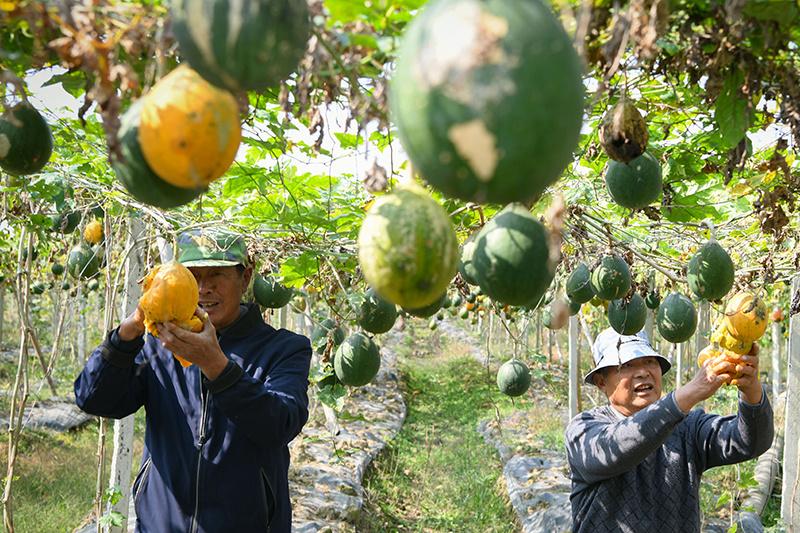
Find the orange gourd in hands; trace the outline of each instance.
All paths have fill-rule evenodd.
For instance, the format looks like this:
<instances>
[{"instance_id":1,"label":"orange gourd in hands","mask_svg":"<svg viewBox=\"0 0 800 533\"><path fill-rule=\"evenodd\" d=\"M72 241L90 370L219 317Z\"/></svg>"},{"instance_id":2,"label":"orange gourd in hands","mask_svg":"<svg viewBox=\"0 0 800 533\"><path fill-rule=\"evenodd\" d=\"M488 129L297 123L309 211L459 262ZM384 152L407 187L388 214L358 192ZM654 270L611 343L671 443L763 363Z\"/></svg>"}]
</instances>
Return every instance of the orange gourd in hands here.
<instances>
[{"instance_id":1,"label":"orange gourd in hands","mask_svg":"<svg viewBox=\"0 0 800 533\"><path fill-rule=\"evenodd\" d=\"M158 331L155 324L171 322L184 329L196 332L203 331L203 322L195 314L199 298L197 281L188 269L175 260L165 264L157 266L149 272L142 282L143 294L139 301L139 306L144 314L144 324L146 331L158 338ZM178 355L174 354L183 367L188 367L191 363Z\"/></svg>"}]
</instances>

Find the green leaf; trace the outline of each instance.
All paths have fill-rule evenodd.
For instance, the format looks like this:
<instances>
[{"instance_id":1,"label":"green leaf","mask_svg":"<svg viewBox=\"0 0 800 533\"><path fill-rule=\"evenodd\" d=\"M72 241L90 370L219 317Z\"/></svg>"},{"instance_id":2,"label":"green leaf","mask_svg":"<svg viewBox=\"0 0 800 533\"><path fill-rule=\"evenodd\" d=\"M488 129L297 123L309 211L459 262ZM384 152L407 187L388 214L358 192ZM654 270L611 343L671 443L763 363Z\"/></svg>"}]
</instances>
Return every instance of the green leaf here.
<instances>
[{"instance_id":1,"label":"green leaf","mask_svg":"<svg viewBox=\"0 0 800 533\"><path fill-rule=\"evenodd\" d=\"M325 6L330 14L331 21L344 23L351 22L357 19L368 18L371 13L370 4L364 2L349 0L325 0Z\"/></svg>"},{"instance_id":2,"label":"green leaf","mask_svg":"<svg viewBox=\"0 0 800 533\"><path fill-rule=\"evenodd\" d=\"M337 383L338 384L328 385L318 388L317 393L320 402L338 411L342 410L347 392L346 388L342 385Z\"/></svg>"},{"instance_id":3,"label":"green leaf","mask_svg":"<svg viewBox=\"0 0 800 533\"><path fill-rule=\"evenodd\" d=\"M716 508L720 508L724 506L729 503L731 499L731 495L729 491L726 491L721 494L718 498L716 502Z\"/></svg>"},{"instance_id":4,"label":"green leaf","mask_svg":"<svg viewBox=\"0 0 800 533\"><path fill-rule=\"evenodd\" d=\"M357 148L362 141L362 139L360 135L345 133L341 132L337 132L333 134L337 139L343 149L352 149Z\"/></svg>"},{"instance_id":5,"label":"green leaf","mask_svg":"<svg viewBox=\"0 0 800 533\"><path fill-rule=\"evenodd\" d=\"M532 362L538 365L546 364L547 362L547 358L545 355L539 354L534 354L532 357Z\"/></svg>"},{"instance_id":6,"label":"green leaf","mask_svg":"<svg viewBox=\"0 0 800 533\"><path fill-rule=\"evenodd\" d=\"M281 265L280 270L280 274L283 279L283 282L287 287L300 288L305 284L306 280L317 273L319 265L317 257L313 252L305 251L299 256L286 259Z\"/></svg>"},{"instance_id":7,"label":"green leaf","mask_svg":"<svg viewBox=\"0 0 800 533\"><path fill-rule=\"evenodd\" d=\"M747 15L760 20L776 21L782 25L790 25L794 22L798 15L798 7L795 0L750 0L745 4L743 12Z\"/></svg>"},{"instance_id":8,"label":"green leaf","mask_svg":"<svg viewBox=\"0 0 800 533\"><path fill-rule=\"evenodd\" d=\"M748 129L749 123L748 103L740 91L745 80L742 72L737 69L730 73L724 82L722 90L716 101L715 112L715 120L719 129L723 143L726 148L732 148L739 144Z\"/></svg>"},{"instance_id":9,"label":"green leaf","mask_svg":"<svg viewBox=\"0 0 800 533\"><path fill-rule=\"evenodd\" d=\"M43 84L43 87L48 86L55 85L60 83L64 90L74 97L78 98L83 94L86 87L86 80L82 71L77 71L73 72L68 72L52 76L47 82Z\"/></svg>"}]
</instances>

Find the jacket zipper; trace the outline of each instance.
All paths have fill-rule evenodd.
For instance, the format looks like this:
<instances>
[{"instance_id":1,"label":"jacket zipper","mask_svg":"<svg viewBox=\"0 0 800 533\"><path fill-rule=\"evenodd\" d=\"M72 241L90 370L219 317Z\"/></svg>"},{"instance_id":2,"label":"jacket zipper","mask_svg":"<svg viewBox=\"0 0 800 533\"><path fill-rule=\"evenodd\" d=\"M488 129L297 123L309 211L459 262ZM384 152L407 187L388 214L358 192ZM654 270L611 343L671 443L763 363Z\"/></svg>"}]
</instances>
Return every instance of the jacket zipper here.
<instances>
[{"instance_id":1,"label":"jacket zipper","mask_svg":"<svg viewBox=\"0 0 800 533\"><path fill-rule=\"evenodd\" d=\"M135 480L134 484L136 489L133 495L134 505L138 504L138 500L142 491L142 487L148 475L150 467L152 463L152 457L148 457L140 472L138 476L138 485Z\"/></svg>"},{"instance_id":2,"label":"jacket zipper","mask_svg":"<svg viewBox=\"0 0 800 533\"><path fill-rule=\"evenodd\" d=\"M202 381L202 376L200 376L199 383L201 402L201 415L198 440L199 444L198 456L196 474L195 508L190 529L191 533L196 533L198 526L199 503L200 491L200 473L202 458L202 454L205 442L205 422L207 410L208 394L203 392Z\"/></svg>"},{"instance_id":3,"label":"jacket zipper","mask_svg":"<svg viewBox=\"0 0 800 533\"><path fill-rule=\"evenodd\" d=\"M261 468L260 471L262 478L262 480L265 484L265 500L266 510L268 515L267 524L267 531L269 532L273 517L276 504L274 493L271 483L263 468ZM273 502L273 509L271 509L269 504L270 498Z\"/></svg>"}]
</instances>

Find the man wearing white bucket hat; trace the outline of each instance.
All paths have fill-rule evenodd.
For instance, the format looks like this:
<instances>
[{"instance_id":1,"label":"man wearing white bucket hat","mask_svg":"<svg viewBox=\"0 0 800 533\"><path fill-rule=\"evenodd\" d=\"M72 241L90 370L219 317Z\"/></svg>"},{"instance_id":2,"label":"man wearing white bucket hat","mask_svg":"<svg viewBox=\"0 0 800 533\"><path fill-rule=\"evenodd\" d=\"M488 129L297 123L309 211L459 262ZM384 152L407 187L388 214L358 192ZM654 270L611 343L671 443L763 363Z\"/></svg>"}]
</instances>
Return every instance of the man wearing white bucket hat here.
<instances>
[{"instance_id":1,"label":"man wearing white bucket hat","mask_svg":"<svg viewBox=\"0 0 800 533\"><path fill-rule=\"evenodd\" d=\"M572 479L571 501L574 533L624 532L700 532L699 487L702 473L712 467L741 462L758 456L770 447L773 436L772 410L758 378L757 347L735 366L721 358L712 359L685 385L662 397L662 377L671 367L670 362L652 348L644 332L634 335L621 335L609 328L598 335L592 349L595 368L585 376L585 383L597 386L606 394L609 404L578 414L566 429L566 444ZM711 415L693 407L711 396L737 372L742 376L738 378L739 398L738 414L729 416Z\"/></svg>"}]
</instances>

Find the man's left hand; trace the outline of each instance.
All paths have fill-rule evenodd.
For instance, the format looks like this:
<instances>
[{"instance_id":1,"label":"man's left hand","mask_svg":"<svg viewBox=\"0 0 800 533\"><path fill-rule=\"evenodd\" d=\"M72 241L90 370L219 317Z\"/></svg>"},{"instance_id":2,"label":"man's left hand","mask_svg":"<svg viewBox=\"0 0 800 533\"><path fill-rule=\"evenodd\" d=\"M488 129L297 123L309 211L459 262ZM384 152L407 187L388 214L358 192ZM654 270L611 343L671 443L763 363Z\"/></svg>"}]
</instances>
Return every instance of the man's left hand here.
<instances>
[{"instance_id":1,"label":"man's left hand","mask_svg":"<svg viewBox=\"0 0 800 533\"><path fill-rule=\"evenodd\" d=\"M227 367L228 359L220 348L215 329L205 312L198 307L195 313L203 322L203 330L197 333L183 329L172 323L158 323L157 327L160 341L165 348L180 356L190 362L197 365L208 379L214 379Z\"/></svg>"}]
</instances>

